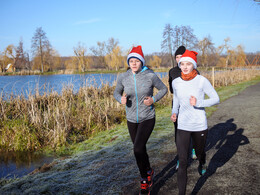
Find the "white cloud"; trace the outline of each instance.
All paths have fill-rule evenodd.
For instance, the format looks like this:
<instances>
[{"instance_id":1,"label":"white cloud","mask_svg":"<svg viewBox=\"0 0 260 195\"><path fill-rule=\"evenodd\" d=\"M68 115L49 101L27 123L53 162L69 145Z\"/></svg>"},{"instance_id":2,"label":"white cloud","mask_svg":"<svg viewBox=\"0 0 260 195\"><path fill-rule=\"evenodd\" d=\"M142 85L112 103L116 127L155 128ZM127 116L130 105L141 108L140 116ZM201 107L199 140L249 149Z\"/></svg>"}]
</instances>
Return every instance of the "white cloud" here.
<instances>
[{"instance_id":1,"label":"white cloud","mask_svg":"<svg viewBox=\"0 0 260 195\"><path fill-rule=\"evenodd\" d=\"M248 24L220 24L222 25L217 25L215 26L219 29L233 29L231 30L246 29L248 26Z\"/></svg>"},{"instance_id":2,"label":"white cloud","mask_svg":"<svg viewBox=\"0 0 260 195\"><path fill-rule=\"evenodd\" d=\"M94 18L92 19L79 21L75 22L75 25L89 24L98 22L102 21L98 18Z\"/></svg>"},{"instance_id":3,"label":"white cloud","mask_svg":"<svg viewBox=\"0 0 260 195\"><path fill-rule=\"evenodd\" d=\"M176 12L175 9L172 9L168 10L162 13L162 16L166 19L167 19L171 18L174 13Z\"/></svg>"},{"instance_id":4,"label":"white cloud","mask_svg":"<svg viewBox=\"0 0 260 195\"><path fill-rule=\"evenodd\" d=\"M163 15L163 17L167 19L171 17L171 13L169 12L165 12L161 15Z\"/></svg>"},{"instance_id":5,"label":"white cloud","mask_svg":"<svg viewBox=\"0 0 260 195\"><path fill-rule=\"evenodd\" d=\"M0 35L0 39L7 40L12 40L16 38L17 37L11 36L4 36Z\"/></svg>"}]
</instances>

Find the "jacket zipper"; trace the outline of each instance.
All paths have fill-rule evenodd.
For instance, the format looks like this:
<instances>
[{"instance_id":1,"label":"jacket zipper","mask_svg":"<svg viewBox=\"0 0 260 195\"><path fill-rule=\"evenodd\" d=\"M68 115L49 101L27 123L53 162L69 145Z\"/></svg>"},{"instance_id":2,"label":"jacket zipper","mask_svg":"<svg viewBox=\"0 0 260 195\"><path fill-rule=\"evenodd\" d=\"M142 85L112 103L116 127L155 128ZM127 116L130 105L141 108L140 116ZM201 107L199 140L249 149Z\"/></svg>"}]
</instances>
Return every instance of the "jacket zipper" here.
<instances>
[{"instance_id":1,"label":"jacket zipper","mask_svg":"<svg viewBox=\"0 0 260 195\"><path fill-rule=\"evenodd\" d=\"M136 112L137 116L137 124L138 122L138 98L137 91L136 80L136 76L135 78L136 74L134 74L135 90L136 96L136 100L137 114Z\"/></svg>"}]
</instances>

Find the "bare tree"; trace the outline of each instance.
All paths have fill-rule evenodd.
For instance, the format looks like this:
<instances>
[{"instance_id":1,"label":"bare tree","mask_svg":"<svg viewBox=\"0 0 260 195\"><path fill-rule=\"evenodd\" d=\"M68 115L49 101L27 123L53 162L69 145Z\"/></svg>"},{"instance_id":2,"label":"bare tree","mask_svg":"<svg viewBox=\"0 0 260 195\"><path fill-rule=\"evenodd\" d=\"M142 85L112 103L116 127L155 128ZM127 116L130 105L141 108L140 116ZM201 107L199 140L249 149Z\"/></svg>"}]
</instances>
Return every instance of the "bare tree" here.
<instances>
[{"instance_id":1,"label":"bare tree","mask_svg":"<svg viewBox=\"0 0 260 195\"><path fill-rule=\"evenodd\" d=\"M32 65L30 59L29 52L25 52L25 56L26 60L25 69L30 70L32 69Z\"/></svg>"},{"instance_id":2,"label":"bare tree","mask_svg":"<svg viewBox=\"0 0 260 195\"><path fill-rule=\"evenodd\" d=\"M244 47L242 45L238 45L236 48L236 62L235 66L245 66L246 64L246 55L244 51Z\"/></svg>"},{"instance_id":3,"label":"bare tree","mask_svg":"<svg viewBox=\"0 0 260 195\"><path fill-rule=\"evenodd\" d=\"M182 33L180 28L181 27L175 26L173 30L173 38L174 36L173 44L173 51L176 51L179 46L184 45L182 42L181 37L182 37Z\"/></svg>"},{"instance_id":4,"label":"bare tree","mask_svg":"<svg viewBox=\"0 0 260 195\"><path fill-rule=\"evenodd\" d=\"M227 54L226 63L226 69L228 67L228 63L231 57L231 52L232 54L231 50L231 46L229 44L231 40L228 36L225 40L224 38L224 42L225 42L223 46L226 50Z\"/></svg>"},{"instance_id":5,"label":"bare tree","mask_svg":"<svg viewBox=\"0 0 260 195\"><path fill-rule=\"evenodd\" d=\"M105 66L105 60L106 50L106 46L105 42L97 42L97 46L96 47L92 47L90 48L91 52L95 55L93 56L96 56L98 60L98 65L101 66Z\"/></svg>"},{"instance_id":6,"label":"bare tree","mask_svg":"<svg viewBox=\"0 0 260 195\"><path fill-rule=\"evenodd\" d=\"M230 42L231 41L229 37L228 36L225 40L224 38L224 44L219 46L217 49L217 54L220 56L225 49L226 51L226 55L227 55L225 59L225 65L227 69L228 65L228 64L232 54L231 49L232 51L231 47Z\"/></svg>"},{"instance_id":7,"label":"bare tree","mask_svg":"<svg viewBox=\"0 0 260 195\"><path fill-rule=\"evenodd\" d=\"M4 59L3 52L0 52L0 72L4 71L3 70L4 64Z\"/></svg>"},{"instance_id":8,"label":"bare tree","mask_svg":"<svg viewBox=\"0 0 260 195\"><path fill-rule=\"evenodd\" d=\"M116 47L112 49L112 51L105 56L105 59L109 69L115 68L116 71L118 71L120 67L120 66L124 65L123 60L122 52L120 47L118 46L116 46Z\"/></svg>"},{"instance_id":9,"label":"bare tree","mask_svg":"<svg viewBox=\"0 0 260 195\"><path fill-rule=\"evenodd\" d=\"M170 56L170 59L172 67L174 66L173 51L173 42L174 38L173 29L170 24L166 24L163 32L163 40L161 45L161 49Z\"/></svg>"},{"instance_id":10,"label":"bare tree","mask_svg":"<svg viewBox=\"0 0 260 195\"><path fill-rule=\"evenodd\" d=\"M244 49L242 45L238 45L237 47L233 49L229 49L227 52L228 60L228 65L233 66L245 66L246 64L246 54L244 53ZM226 66L227 68L227 65Z\"/></svg>"},{"instance_id":11,"label":"bare tree","mask_svg":"<svg viewBox=\"0 0 260 195\"><path fill-rule=\"evenodd\" d=\"M195 49L197 48L198 40L195 34L194 35L194 30L189 26L185 26L185 43L186 47L191 49Z\"/></svg>"},{"instance_id":12,"label":"bare tree","mask_svg":"<svg viewBox=\"0 0 260 195\"><path fill-rule=\"evenodd\" d=\"M193 32L194 30L189 26L175 26L173 31L174 37L174 42L173 40L174 45L173 50L174 48L174 52L179 46L183 45L190 50L197 48L198 40L196 36L195 36Z\"/></svg>"},{"instance_id":13,"label":"bare tree","mask_svg":"<svg viewBox=\"0 0 260 195\"><path fill-rule=\"evenodd\" d=\"M38 27L40 28L37 28L35 33L32 39L32 50L34 54L35 57L40 57L41 68L41 72L44 72L44 66L43 68L44 60L44 55L48 48L51 48L51 45L49 41L46 36L46 34L42 29L42 27Z\"/></svg>"},{"instance_id":14,"label":"bare tree","mask_svg":"<svg viewBox=\"0 0 260 195\"><path fill-rule=\"evenodd\" d=\"M27 55L25 51L24 50L22 37L19 42L19 44L17 48L16 47L15 65L14 65L16 69L25 69L26 67L27 62L28 64L27 60L27 56L26 58Z\"/></svg>"},{"instance_id":15,"label":"bare tree","mask_svg":"<svg viewBox=\"0 0 260 195\"><path fill-rule=\"evenodd\" d=\"M116 68L117 71L120 65L121 65L122 57L122 52L120 47L118 46L119 42L120 41L116 40L112 37L110 38L109 38L105 46L106 46L106 52L105 61L108 69L115 68Z\"/></svg>"},{"instance_id":16,"label":"bare tree","mask_svg":"<svg viewBox=\"0 0 260 195\"><path fill-rule=\"evenodd\" d=\"M56 70L60 67L61 63L61 59L60 56L57 51L52 48L50 44L47 44L46 47L46 51L44 53L44 62L46 67L45 70L49 71L53 71L55 68Z\"/></svg>"},{"instance_id":17,"label":"bare tree","mask_svg":"<svg viewBox=\"0 0 260 195\"><path fill-rule=\"evenodd\" d=\"M198 39L197 38L194 34L193 32L194 30L189 26L178 26L176 25L173 29L170 24L166 24L163 34L163 40L161 46L163 52L169 54L170 56L172 66L174 66L174 62L173 54L179 46L183 45L184 46L190 50L197 48L198 43Z\"/></svg>"},{"instance_id":18,"label":"bare tree","mask_svg":"<svg viewBox=\"0 0 260 195\"><path fill-rule=\"evenodd\" d=\"M209 64L210 64L210 56L212 56L212 55L215 51L214 42L213 44L212 39L209 35L207 38L206 36L203 40L199 41L198 46L199 49L201 53L200 58L201 60L200 61L203 67L204 67Z\"/></svg>"},{"instance_id":19,"label":"bare tree","mask_svg":"<svg viewBox=\"0 0 260 195\"><path fill-rule=\"evenodd\" d=\"M87 58L87 49L84 45L79 42L77 47L75 47L73 48L75 56L75 58L78 64L79 69L83 72L85 72L88 67Z\"/></svg>"},{"instance_id":20,"label":"bare tree","mask_svg":"<svg viewBox=\"0 0 260 195\"><path fill-rule=\"evenodd\" d=\"M110 53L118 46L119 42L120 41L116 40L112 37L110 39L109 37L107 44L106 45L107 53Z\"/></svg>"}]
</instances>

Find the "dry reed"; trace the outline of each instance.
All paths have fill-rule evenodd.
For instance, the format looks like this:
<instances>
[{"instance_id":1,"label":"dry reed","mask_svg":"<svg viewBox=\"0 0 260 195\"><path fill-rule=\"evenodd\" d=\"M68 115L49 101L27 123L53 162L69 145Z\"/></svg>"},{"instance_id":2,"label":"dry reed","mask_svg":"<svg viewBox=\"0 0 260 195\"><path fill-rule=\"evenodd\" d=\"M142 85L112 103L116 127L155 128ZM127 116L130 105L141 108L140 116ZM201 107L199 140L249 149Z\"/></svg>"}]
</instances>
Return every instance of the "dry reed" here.
<instances>
[{"instance_id":1,"label":"dry reed","mask_svg":"<svg viewBox=\"0 0 260 195\"><path fill-rule=\"evenodd\" d=\"M73 91L73 85L63 87L62 93L52 92L39 95L39 90L33 95L29 93L26 99L23 95L16 97L11 97L7 100L4 100L2 94L0 97L0 151L34 151L47 147L55 150L68 144L76 143L87 139L97 132L107 130L114 124L119 123L125 118L125 111L124 106L120 106L115 100L113 96L115 85L111 87L107 84L103 84L101 88L90 86L81 87L76 94ZM252 70L238 70L218 72L215 75L215 87L226 86L248 80L260 75L260 70L254 69ZM168 93L163 99L156 104L156 106L167 106L171 105L172 94ZM201 72L201 75L207 77L211 82L211 74ZM161 79L168 87L168 78L165 77Z\"/></svg>"},{"instance_id":2,"label":"dry reed","mask_svg":"<svg viewBox=\"0 0 260 195\"><path fill-rule=\"evenodd\" d=\"M260 69L253 68L251 69L245 70L239 69L223 71L219 71L215 72L215 87L219 87L231 85L236 84L243 81L247 81L257 76L260 76ZM212 80L212 74L210 73L203 73L202 71L202 75L209 79L211 82Z\"/></svg>"},{"instance_id":3,"label":"dry reed","mask_svg":"<svg viewBox=\"0 0 260 195\"><path fill-rule=\"evenodd\" d=\"M3 100L3 97L0 98L0 106L1 110L0 119L0 150L10 150L14 151L29 150L35 151L44 147L51 147L52 149L56 149L67 144L75 143L86 139L96 132L109 129L109 127L116 123L120 123L123 119L124 113L124 108L121 107L114 101L113 94L114 87L110 87L107 83L100 88L92 87L84 87L80 88L77 94L73 94L73 86L64 87L60 95L54 92L40 96L38 92L35 95L29 94L28 98L21 96L15 98L11 98L7 100Z\"/></svg>"}]
</instances>

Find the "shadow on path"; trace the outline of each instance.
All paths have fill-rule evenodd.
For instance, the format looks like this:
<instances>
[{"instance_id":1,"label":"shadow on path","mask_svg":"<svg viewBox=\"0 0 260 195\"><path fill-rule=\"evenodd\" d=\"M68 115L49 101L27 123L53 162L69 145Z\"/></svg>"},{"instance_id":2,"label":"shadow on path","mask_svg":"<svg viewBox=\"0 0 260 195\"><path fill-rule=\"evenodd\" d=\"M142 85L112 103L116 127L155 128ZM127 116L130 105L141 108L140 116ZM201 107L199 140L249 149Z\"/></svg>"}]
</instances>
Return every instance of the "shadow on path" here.
<instances>
[{"instance_id":1,"label":"shadow on path","mask_svg":"<svg viewBox=\"0 0 260 195\"><path fill-rule=\"evenodd\" d=\"M177 173L176 167L177 161L177 156L175 156L174 160L173 160L158 174L154 177L154 183L151 191L151 195L157 195L160 190L160 188L164 186L168 179L169 179L176 173ZM188 161L188 168L191 165L194 160L190 158ZM176 190L177 188L177 182L176 184Z\"/></svg>"},{"instance_id":2,"label":"shadow on path","mask_svg":"<svg viewBox=\"0 0 260 195\"><path fill-rule=\"evenodd\" d=\"M218 142L224 140L228 133L228 132L235 131L237 129L237 125L233 123L234 119L232 118L223 123L219 123L215 125L210 129L209 130L207 138L206 147L205 145L205 150L208 151L214 147L215 147Z\"/></svg>"},{"instance_id":3,"label":"shadow on path","mask_svg":"<svg viewBox=\"0 0 260 195\"><path fill-rule=\"evenodd\" d=\"M156 194L158 193L161 187L165 185L166 181L170 178L177 172L176 169L177 160L177 156L175 156L174 160L173 160L159 173L154 177L154 183L151 191L151 195Z\"/></svg>"},{"instance_id":4,"label":"shadow on path","mask_svg":"<svg viewBox=\"0 0 260 195\"><path fill-rule=\"evenodd\" d=\"M222 139L216 147L217 151L211 159L209 163L207 171L197 182L192 192L192 194L197 194L202 187L210 176L211 176L216 172L218 168L223 166L224 165L234 156L237 151L239 147L239 146L244 145L249 143L249 141L247 137L243 135L244 129L239 129L235 130L234 134L228 135L223 139Z\"/></svg>"},{"instance_id":5,"label":"shadow on path","mask_svg":"<svg viewBox=\"0 0 260 195\"><path fill-rule=\"evenodd\" d=\"M249 142L247 137L243 135L243 129L237 129L237 125L233 123L234 119L232 118L223 123L220 123L212 127L209 131L205 150L208 151L213 148L217 149L217 151L212 158L209 163L207 171L197 182L191 194L197 194L204 184L206 182L207 178L214 174L218 168L222 166L231 159L238 149L240 145L248 144ZM156 175L154 179L154 184L151 193L153 195L158 194L160 190L171 177L178 171L176 171L177 155L166 167L164 167L162 171ZM195 160L189 159L188 167ZM228 134L229 132L235 132L229 136ZM176 187L177 191L177 182L176 185L171 185Z\"/></svg>"}]
</instances>

